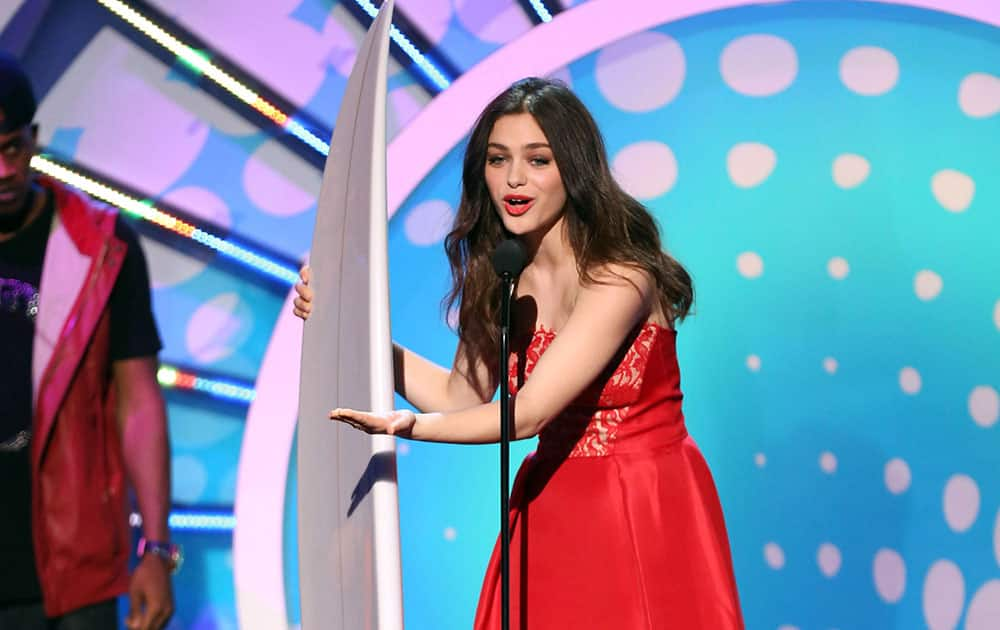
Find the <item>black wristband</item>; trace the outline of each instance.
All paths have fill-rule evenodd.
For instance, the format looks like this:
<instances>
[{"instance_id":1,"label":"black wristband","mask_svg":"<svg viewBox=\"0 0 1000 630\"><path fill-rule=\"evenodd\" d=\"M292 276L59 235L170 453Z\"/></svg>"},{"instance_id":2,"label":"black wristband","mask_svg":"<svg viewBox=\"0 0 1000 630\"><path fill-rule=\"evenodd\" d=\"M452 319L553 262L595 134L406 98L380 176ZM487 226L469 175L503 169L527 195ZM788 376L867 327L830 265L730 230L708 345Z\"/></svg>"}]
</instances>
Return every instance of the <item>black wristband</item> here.
<instances>
[{"instance_id":1,"label":"black wristband","mask_svg":"<svg viewBox=\"0 0 1000 630\"><path fill-rule=\"evenodd\" d=\"M165 561L171 573L176 573L182 563L183 559L181 548L179 545L167 542L149 540L142 536L139 541L137 549L137 556L141 558L148 554L156 555Z\"/></svg>"}]
</instances>

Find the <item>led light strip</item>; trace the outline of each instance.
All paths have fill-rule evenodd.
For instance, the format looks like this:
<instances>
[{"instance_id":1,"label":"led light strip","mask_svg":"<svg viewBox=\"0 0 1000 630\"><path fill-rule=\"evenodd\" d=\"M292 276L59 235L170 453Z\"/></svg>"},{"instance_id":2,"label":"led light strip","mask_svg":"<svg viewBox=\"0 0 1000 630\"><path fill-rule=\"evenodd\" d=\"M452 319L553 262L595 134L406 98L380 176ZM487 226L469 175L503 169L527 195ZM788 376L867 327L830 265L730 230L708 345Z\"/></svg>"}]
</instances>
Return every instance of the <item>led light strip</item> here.
<instances>
[{"instance_id":1,"label":"led light strip","mask_svg":"<svg viewBox=\"0 0 1000 630\"><path fill-rule=\"evenodd\" d=\"M215 532L230 532L235 528L236 518L231 512L199 512L187 510L177 510L171 512L168 517L168 526L171 530L182 531ZM129 516L129 523L131 527L137 528L142 526L142 518L139 513L133 512Z\"/></svg>"},{"instance_id":2,"label":"led light strip","mask_svg":"<svg viewBox=\"0 0 1000 630\"><path fill-rule=\"evenodd\" d=\"M413 61L440 90L444 90L450 86L451 82L431 61L426 58L406 36L396 26L390 25L390 37ZM378 12L378 8L369 0L354 0L373 20Z\"/></svg>"},{"instance_id":3,"label":"led light strip","mask_svg":"<svg viewBox=\"0 0 1000 630\"><path fill-rule=\"evenodd\" d=\"M530 4L535 11L541 21L545 23L550 22L553 18L552 14L549 11L542 0L529 0Z\"/></svg>"},{"instance_id":4,"label":"led light strip","mask_svg":"<svg viewBox=\"0 0 1000 630\"><path fill-rule=\"evenodd\" d=\"M120 0L96 0L103 6L161 46L165 48L193 70L205 76L242 101L277 124L315 150L325 155L329 152L329 144L297 121L212 62L206 54L189 46Z\"/></svg>"},{"instance_id":5,"label":"led light strip","mask_svg":"<svg viewBox=\"0 0 1000 630\"><path fill-rule=\"evenodd\" d=\"M31 159L31 167L40 172L81 190L94 197L153 223L204 245L249 267L280 280L290 285L296 283L299 275L296 270L282 265L262 255L199 228L158 209L149 202L136 199L57 163L44 156L36 155Z\"/></svg>"},{"instance_id":6,"label":"led light strip","mask_svg":"<svg viewBox=\"0 0 1000 630\"><path fill-rule=\"evenodd\" d=\"M169 365L161 364L157 373L157 378L160 385L164 388L203 392L218 398L250 404L256 397L256 391L251 387L234 383L230 381L204 377Z\"/></svg>"}]
</instances>

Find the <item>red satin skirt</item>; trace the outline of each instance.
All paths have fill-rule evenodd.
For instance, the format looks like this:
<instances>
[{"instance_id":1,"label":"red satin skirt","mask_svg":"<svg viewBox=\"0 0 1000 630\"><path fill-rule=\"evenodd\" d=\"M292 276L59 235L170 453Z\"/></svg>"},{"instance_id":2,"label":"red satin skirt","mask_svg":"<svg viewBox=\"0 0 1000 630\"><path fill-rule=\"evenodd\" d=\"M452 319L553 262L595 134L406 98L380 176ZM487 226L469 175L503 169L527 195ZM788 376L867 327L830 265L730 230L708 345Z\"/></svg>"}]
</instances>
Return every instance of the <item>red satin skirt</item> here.
<instances>
[{"instance_id":1,"label":"red satin skirt","mask_svg":"<svg viewBox=\"0 0 1000 630\"><path fill-rule=\"evenodd\" d=\"M722 510L709 469L693 440L687 437L671 445L648 451L559 459L529 456L519 471L511 496L511 628L518 630L580 629L741 630L743 626ZM483 585L475 621L475 630L493 630L501 628L500 544L494 548Z\"/></svg>"}]
</instances>

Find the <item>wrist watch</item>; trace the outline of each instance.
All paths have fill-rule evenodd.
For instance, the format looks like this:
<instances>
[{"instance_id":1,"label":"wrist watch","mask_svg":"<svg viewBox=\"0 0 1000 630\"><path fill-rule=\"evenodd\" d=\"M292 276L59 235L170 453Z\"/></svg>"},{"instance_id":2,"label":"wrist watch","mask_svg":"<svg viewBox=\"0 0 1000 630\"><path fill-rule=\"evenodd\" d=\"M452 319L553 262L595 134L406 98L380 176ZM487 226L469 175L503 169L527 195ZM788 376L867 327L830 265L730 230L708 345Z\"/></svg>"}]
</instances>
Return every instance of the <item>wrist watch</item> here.
<instances>
[{"instance_id":1,"label":"wrist watch","mask_svg":"<svg viewBox=\"0 0 1000 630\"><path fill-rule=\"evenodd\" d=\"M180 546L169 542L155 541L142 537L139 541L137 549L137 556L141 558L148 554L156 555L164 561L167 565L168 569L172 574L177 572L183 561L183 554Z\"/></svg>"}]
</instances>

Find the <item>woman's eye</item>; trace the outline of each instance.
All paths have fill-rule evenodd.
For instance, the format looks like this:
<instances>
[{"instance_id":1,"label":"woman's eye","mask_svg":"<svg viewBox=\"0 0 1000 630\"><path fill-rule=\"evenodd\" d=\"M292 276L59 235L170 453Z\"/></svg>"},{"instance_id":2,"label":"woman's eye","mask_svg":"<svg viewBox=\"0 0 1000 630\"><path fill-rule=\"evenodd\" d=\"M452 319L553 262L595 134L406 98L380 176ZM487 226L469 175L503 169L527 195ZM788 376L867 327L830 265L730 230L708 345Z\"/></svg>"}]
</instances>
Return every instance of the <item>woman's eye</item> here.
<instances>
[{"instance_id":1,"label":"woman's eye","mask_svg":"<svg viewBox=\"0 0 1000 630\"><path fill-rule=\"evenodd\" d=\"M496 165L501 163L505 160L503 156L488 156L487 163L491 165Z\"/></svg>"},{"instance_id":2,"label":"woman's eye","mask_svg":"<svg viewBox=\"0 0 1000 630\"><path fill-rule=\"evenodd\" d=\"M535 165L540 166L548 165L552 161L548 158L542 157L536 157L531 159L531 163Z\"/></svg>"}]
</instances>

